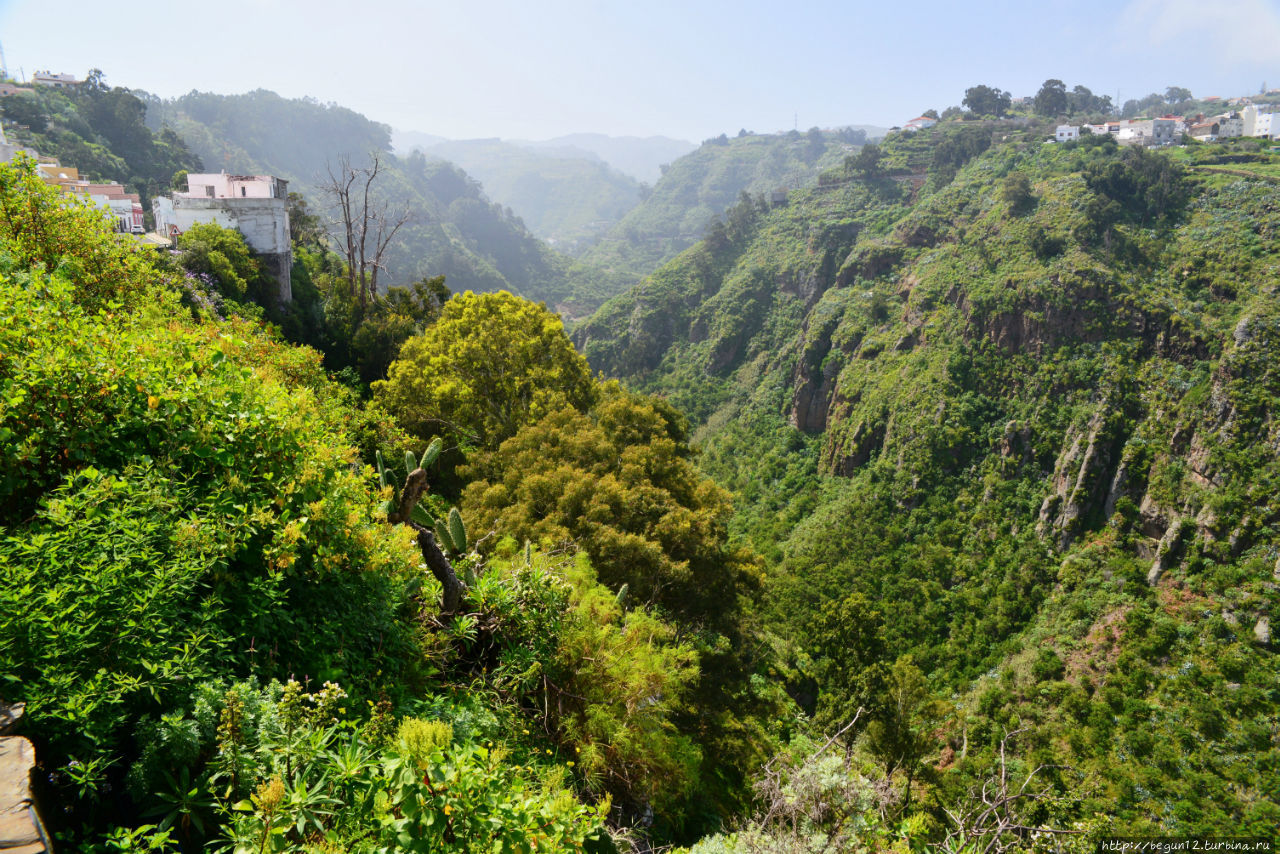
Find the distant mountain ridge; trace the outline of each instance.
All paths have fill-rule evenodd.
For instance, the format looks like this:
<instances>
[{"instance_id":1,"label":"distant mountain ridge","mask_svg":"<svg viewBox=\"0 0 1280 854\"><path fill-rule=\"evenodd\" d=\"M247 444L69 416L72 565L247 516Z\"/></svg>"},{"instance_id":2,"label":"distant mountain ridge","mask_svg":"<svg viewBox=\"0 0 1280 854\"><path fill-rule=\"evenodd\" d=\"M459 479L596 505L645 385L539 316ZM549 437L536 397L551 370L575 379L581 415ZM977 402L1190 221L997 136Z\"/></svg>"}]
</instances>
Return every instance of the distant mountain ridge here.
<instances>
[{"instance_id":1,"label":"distant mountain ridge","mask_svg":"<svg viewBox=\"0 0 1280 854\"><path fill-rule=\"evenodd\" d=\"M582 150L590 152L616 169L640 181L654 185L661 176L661 167L695 150L696 144L663 136L636 137L632 136L616 137L595 133L575 133L540 142L516 141L517 144L548 151L557 149Z\"/></svg>"},{"instance_id":2,"label":"distant mountain ridge","mask_svg":"<svg viewBox=\"0 0 1280 854\"><path fill-rule=\"evenodd\" d=\"M415 151L456 164L480 181L490 198L512 209L533 233L561 251L576 255L610 229L641 199L641 184L591 154L578 149L535 149L498 139L440 141L427 145L415 145Z\"/></svg>"},{"instance_id":3,"label":"distant mountain ridge","mask_svg":"<svg viewBox=\"0 0 1280 854\"><path fill-rule=\"evenodd\" d=\"M481 138L485 141L500 141L523 148L535 150L542 154L556 158L599 160L637 181L653 184L661 177L661 167L696 149L697 145L691 142L658 135L646 137L625 136L618 137L597 133L575 133L541 141L517 139ZM399 154L406 154L417 148L425 150L445 144L480 141L476 140L457 140L419 131L395 130L392 134L393 149Z\"/></svg>"}]
</instances>

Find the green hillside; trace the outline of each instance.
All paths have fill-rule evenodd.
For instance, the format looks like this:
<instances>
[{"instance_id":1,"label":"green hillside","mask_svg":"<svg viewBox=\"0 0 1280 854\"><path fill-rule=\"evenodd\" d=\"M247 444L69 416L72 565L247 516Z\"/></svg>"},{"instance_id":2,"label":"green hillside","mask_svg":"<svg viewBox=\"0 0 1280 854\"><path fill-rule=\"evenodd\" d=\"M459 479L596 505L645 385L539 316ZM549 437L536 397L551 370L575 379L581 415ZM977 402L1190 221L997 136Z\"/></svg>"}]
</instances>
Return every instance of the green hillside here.
<instances>
[{"instance_id":1,"label":"green hillside","mask_svg":"<svg viewBox=\"0 0 1280 854\"><path fill-rule=\"evenodd\" d=\"M608 234L582 256L584 260L613 273L637 277L645 275L701 238L708 223L735 203L743 192L755 195L798 187L815 180L819 167L837 162L861 136L849 134L848 141L814 130L806 134L763 135L745 134L731 139L724 136L706 141L696 150L667 165L651 193Z\"/></svg>"},{"instance_id":2,"label":"green hillside","mask_svg":"<svg viewBox=\"0 0 1280 854\"><path fill-rule=\"evenodd\" d=\"M704 468L739 496L733 529L775 565L764 599L767 622L797 650L796 696L830 729L902 690L915 697L896 726L930 727L924 742L888 747L888 723L874 723L860 744L898 779L898 801L914 796L942 832L964 822L930 807L996 778L1004 736L1018 775L1045 764L1047 790L1021 821L1114 833L1271 833L1280 817L1279 748L1272 725L1280 673L1269 635L1279 598L1280 508L1276 503L1280 327L1274 190L1269 181L1181 166L1213 152L1148 153L1101 140L1050 146L1036 127L947 123L931 131L890 137L877 164L851 162L779 207L739 204L720 229L603 308L574 335L594 367L666 396L693 416ZM1252 173L1276 162L1272 154L1253 154ZM910 687L914 667L927 677L928 692ZM738 850L725 839L706 850Z\"/></svg>"}]
</instances>

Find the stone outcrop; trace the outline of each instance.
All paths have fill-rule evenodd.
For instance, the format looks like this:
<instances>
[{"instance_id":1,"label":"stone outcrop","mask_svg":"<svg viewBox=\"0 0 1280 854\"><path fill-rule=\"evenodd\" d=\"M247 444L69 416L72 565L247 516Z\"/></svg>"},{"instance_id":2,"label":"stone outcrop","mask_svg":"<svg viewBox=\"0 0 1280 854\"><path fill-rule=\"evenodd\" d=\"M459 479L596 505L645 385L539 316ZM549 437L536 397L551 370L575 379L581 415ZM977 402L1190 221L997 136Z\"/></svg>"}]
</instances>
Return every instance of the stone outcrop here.
<instances>
[{"instance_id":1,"label":"stone outcrop","mask_svg":"<svg viewBox=\"0 0 1280 854\"><path fill-rule=\"evenodd\" d=\"M0 736L0 851L4 854L39 854L53 850L36 810L30 782L31 772L35 764L35 751L31 741L21 736Z\"/></svg>"},{"instance_id":2,"label":"stone outcrop","mask_svg":"<svg viewBox=\"0 0 1280 854\"><path fill-rule=\"evenodd\" d=\"M1119 457L1126 438L1124 413L1111 405L1110 400L1103 400L1084 430L1073 429L1066 435L1067 450L1059 456L1053 477L1053 490L1044 499L1040 509L1037 530L1042 537L1056 536L1058 548L1065 549L1078 537L1092 509L1114 504L1113 493L1123 487L1124 478L1119 476Z\"/></svg>"},{"instance_id":3,"label":"stone outcrop","mask_svg":"<svg viewBox=\"0 0 1280 854\"><path fill-rule=\"evenodd\" d=\"M1147 578L1148 585L1156 586L1165 572L1175 564L1181 556L1187 535L1191 526L1184 525L1183 520L1175 518L1170 524L1161 540Z\"/></svg>"}]
</instances>

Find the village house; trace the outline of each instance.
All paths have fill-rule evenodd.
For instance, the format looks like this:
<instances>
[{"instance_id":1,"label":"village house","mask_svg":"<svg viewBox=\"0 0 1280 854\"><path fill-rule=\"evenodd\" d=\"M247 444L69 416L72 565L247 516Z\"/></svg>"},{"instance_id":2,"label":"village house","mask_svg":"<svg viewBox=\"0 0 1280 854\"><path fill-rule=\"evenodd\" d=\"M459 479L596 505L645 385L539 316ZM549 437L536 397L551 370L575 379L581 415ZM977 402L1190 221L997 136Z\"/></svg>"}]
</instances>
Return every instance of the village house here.
<instances>
[{"instance_id":1,"label":"village house","mask_svg":"<svg viewBox=\"0 0 1280 854\"><path fill-rule=\"evenodd\" d=\"M138 194L127 193L123 185L115 183L95 183L82 178L77 168L61 165L54 158L42 157L37 162L37 172L44 181L70 195L75 195L85 198L111 216L115 230L120 233L139 235L145 233L145 222L144 211Z\"/></svg>"},{"instance_id":2,"label":"village house","mask_svg":"<svg viewBox=\"0 0 1280 854\"><path fill-rule=\"evenodd\" d=\"M1080 126L1058 125L1056 129L1055 138L1055 142L1065 142L1079 139L1080 133Z\"/></svg>"},{"instance_id":3,"label":"village house","mask_svg":"<svg viewBox=\"0 0 1280 854\"><path fill-rule=\"evenodd\" d=\"M1244 124L1242 116L1236 112L1213 117L1213 121L1217 122L1219 126L1218 138L1233 138L1243 136Z\"/></svg>"},{"instance_id":4,"label":"village house","mask_svg":"<svg viewBox=\"0 0 1280 854\"><path fill-rule=\"evenodd\" d=\"M923 116L912 119L902 126L902 131L915 131L932 127L937 124L937 119Z\"/></svg>"},{"instance_id":5,"label":"village house","mask_svg":"<svg viewBox=\"0 0 1280 854\"><path fill-rule=\"evenodd\" d=\"M32 78L33 84L37 86L45 86L62 89L73 88L78 86L84 81L75 79L74 75L62 73L54 74L48 71L36 71Z\"/></svg>"},{"instance_id":6,"label":"village house","mask_svg":"<svg viewBox=\"0 0 1280 854\"><path fill-rule=\"evenodd\" d=\"M0 97L8 97L21 94L33 94L34 90L29 87L21 87L9 82L0 82Z\"/></svg>"},{"instance_id":7,"label":"village house","mask_svg":"<svg viewBox=\"0 0 1280 854\"><path fill-rule=\"evenodd\" d=\"M1120 122L1116 138L1121 144L1154 147L1174 144L1180 136L1177 130L1179 123L1175 118L1156 118L1154 119L1135 119Z\"/></svg>"},{"instance_id":8,"label":"village house","mask_svg":"<svg viewBox=\"0 0 1280 854\"><path fill-rule=\"evenodd\" d=\"M1214 141L1218 138L1219 126L1217 122L1200 122L1192 125L1188 134L1194 139L1205 142L1210 142Z\"/></svg>"},{"instance_id":9,"label":"village house","mask_svg":"<svg viewBox=\"0 0 1280 854\"><path fill-rule=\"evenodd\" d=\"M189 174L187 192L174 192L171 197L158 197L152 200L156 231L165 237L176 238L196 223L214 223L240 232L265 269L278 282L277 300L282 303L291 301L291 271L292 259L287 204L287 181L271 176L231 175L224 173Z\"/></svg>"}]
</instances>

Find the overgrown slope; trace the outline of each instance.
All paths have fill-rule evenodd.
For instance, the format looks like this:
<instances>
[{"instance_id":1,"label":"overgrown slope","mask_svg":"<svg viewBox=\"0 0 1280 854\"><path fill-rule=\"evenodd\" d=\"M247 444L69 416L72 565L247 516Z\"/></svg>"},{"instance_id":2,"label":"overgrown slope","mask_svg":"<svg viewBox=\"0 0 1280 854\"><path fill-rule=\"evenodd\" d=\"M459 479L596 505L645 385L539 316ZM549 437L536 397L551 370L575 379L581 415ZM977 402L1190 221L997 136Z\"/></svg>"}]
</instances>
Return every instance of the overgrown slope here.
<instances>
[{"instance_id":1,"label":"overgrown slope","mask_svg":"<svg viewBox=\"0 0 1280 854\"><path fill-rule=\"evenodd\" d=\"M593 366L668 395L699 421L704 468L740 494L736 531L778 562L767 603L770 623L813 659L794 689L828 723L846 720L891 662L906 654L928 674L937 697L955 699L920 774L945 802L990 771L1003 733L1018 730L1018 761L1071 766L1053 776L1062 821L1089 819L1120 831L1268 832L1280 814L1273 773L1280 751L1268 721L1277 707L1277 662L1269 638L1280 578L1280 509L1275 499L1280 443L1278 208L1263 181L1186 172L1166 155L1119 149L1108 141L1050 147L1018 127L943 125L933 131L891 137L879 163L828 172L816 188L792 194L787 207L739 206L722 229L601 309L576 335Z\"/></svg>"},{"instance_id":2,"label":"overgrown slope","mask_svg":"<svg viewBox=\"0 0 1280 854\"><path fill-rule=\"evenodd\" d=\"M761 135L745 134L732 139L723 136L705 142L696 150L667 165L652 192L606 236L584 254L582 259L609 271L634 277L645 275L701 238L710 221L732 206L743 192L754 195L792 188L814 181L819 164L829 165L866 137L852 132L845 134L825 134L815 129L806 134Z\"/></svg>"}]
</instances>

